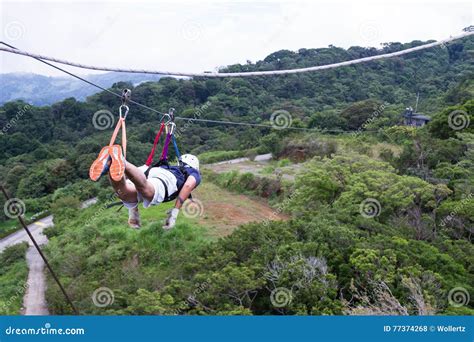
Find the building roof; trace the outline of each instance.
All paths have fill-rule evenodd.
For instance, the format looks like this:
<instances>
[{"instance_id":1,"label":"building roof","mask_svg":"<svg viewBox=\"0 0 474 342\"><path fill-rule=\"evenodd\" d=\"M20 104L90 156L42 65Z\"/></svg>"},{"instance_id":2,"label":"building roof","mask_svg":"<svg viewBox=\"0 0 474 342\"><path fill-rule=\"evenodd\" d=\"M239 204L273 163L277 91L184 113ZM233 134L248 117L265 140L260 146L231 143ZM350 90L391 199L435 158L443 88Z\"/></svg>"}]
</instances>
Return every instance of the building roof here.
<instances>
[{"instance_id":1,"label":"building roof","mask_svg":"<svg viewBox=\"0 0 474 342\"><path fill-rule=\"evenodd\" d=\"M424 120L426 121L430 121L431 119L430 117L420 114L413 114L411 117L414 119Z\"/></svg>"},{"instance_id":2,"label":"building roof","mask_svg":"<svg viewBox=\"0 0 474 342\"><path fill-rule=\"evenodd\" d=\"M431 118L422 114L419 113L405 112L403 116L406 118L410 118L415 119L429 121L431 120Z\"/></svg>"}]
</instances>

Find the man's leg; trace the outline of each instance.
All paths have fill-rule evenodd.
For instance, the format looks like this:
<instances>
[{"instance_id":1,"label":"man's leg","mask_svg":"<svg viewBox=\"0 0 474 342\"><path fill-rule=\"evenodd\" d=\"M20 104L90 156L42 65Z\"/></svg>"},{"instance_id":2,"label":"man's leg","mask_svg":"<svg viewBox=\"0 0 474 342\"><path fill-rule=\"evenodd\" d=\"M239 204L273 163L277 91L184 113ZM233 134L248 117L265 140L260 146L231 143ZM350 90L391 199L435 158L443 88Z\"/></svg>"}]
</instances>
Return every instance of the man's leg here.
<instances>
[{"instance_id":1,"label":"man's leg","mask_svg":"<svg viewBox=\"0 0 474 342\"><path fill-rule=\"evenodd\" d=\"M144 199L151 202L155 194L155 189L152 183L148 181L143 171L138 168L134 165L126 161L125 173L129 180L135 185L136 191L140 193Z\"/></svg>"},{"instance_id":2,"label":"man's leg","mask_svg":"<svg viewBox=\"0 0 474 342\"><path fill-rule=\"evenodd\" d=\"M132 203L136 203L137 201L137 192L136 188L134 184L129 182L126 182L125 178L123 178L119 181L114 181L109 174L109 179L112 186L120 199L125 202Z\"/></svg>"},{"instance_id":3,"label":"man's leg","mask_svg":"<svg viewBox=\"0 0 474 342\"><path fill-rule=\"evenodd\" d=\"M129 215L128 223L130 227L136 229L140 228L141 224L140 216L138 208L138 200L137 193L134 183L128 182L123 178L119 181L115 181L109 176L109 180L118 196L122 200L124 204L128 209Z\"/></svg>"}]
</instances>

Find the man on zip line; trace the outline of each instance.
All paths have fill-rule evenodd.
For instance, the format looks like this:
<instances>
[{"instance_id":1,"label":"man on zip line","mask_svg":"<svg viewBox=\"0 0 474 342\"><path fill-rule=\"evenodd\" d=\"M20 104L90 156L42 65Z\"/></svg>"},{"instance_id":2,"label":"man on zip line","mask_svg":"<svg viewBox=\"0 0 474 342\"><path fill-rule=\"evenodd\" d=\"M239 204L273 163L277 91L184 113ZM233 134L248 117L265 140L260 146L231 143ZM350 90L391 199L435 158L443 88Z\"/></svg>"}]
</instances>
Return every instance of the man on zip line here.
<instances>
[{"instance_id":1,"label":"man on zip line","mask_svg":"<svg viewBox=\"0 0 474 342\"><path fill-rule=\"evenodd\" d=\"M120 145L115 145L103 147L95 161L91 165L89 174L92 181L96 181L104 174L108 173L110 182L118 196L129 210L129 225L133 228L140 228L140 219L138 209L138 203L143 202L144 208L170 201L176 198L175 206L169 212L163 229L169 230L174 227L181 207L201 181L201 176L199 170L199 160L195 155L185 154L180 157L178 166L161 165L157 164L150 167L145 165L138 167L126 161Z\"/></svg>"}]
</instances>

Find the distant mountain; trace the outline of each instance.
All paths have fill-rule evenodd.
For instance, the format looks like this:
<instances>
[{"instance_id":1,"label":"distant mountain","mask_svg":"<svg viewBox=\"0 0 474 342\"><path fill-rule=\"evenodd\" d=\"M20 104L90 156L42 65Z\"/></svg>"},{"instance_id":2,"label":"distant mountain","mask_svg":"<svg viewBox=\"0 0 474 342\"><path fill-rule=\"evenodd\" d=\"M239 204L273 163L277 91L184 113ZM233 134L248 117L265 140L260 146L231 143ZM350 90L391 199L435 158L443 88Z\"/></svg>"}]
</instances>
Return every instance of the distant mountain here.
<instances>
[{"instance_id":1,"label":"distant mountain","mask_svg":"<svg viewBox=\"0 0 474 342\"><path fill-rule=\"evenodd\" d=\"M51 77L30 73L6 73L0 75L0 81L1 85L0 92L0 104L10 101L20 99L24 101L38 106L51 104L69 97L73 97L79 100L85 100L87 96L94 94L100 91L100 90L77 79L70 77ZM109 73L83 76L82 77L103 87L109 88L115 83L122 81L129 82L135 85L148 81L157 81L164 76L158 75L154 75L119 73L111 72Z\"/></svg>"}]
</instances>

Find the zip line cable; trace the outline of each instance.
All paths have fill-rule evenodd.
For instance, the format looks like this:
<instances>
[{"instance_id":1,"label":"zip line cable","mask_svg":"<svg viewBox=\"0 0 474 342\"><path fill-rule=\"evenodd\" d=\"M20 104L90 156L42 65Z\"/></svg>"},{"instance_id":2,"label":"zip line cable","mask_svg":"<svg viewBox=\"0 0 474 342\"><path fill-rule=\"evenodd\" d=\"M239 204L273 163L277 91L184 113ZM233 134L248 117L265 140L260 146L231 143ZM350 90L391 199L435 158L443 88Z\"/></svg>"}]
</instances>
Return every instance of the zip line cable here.
<instances>
[{"instance_id":1,"label":"zip line cable","mask_svg":"<svg viewBox=\"0 0 474 342\"><path fill-rule=\"evenodd\" d=\"M276 125L261 124L255 123L237 122L217 120L203 119L199 119L179 117L174 118L178 120L196 121L208 123L216 123L221 124L251 126L268 128L279 129L281 130L286 129L321 132L321 133L328 132L332 132L351 133L356 131L333 130L322 130L310 128L298 127L280 127Z\"/></svg>"},{"instance_id":2,"label":"zip line cable","mask_svg":"<svg viewBox=\"0 0 474 342\"><path fill-rule=\"evenodd\" d=\"M86 83L95 87L111 94L117 97L122 98L122 95L105 88L79 76L64 69L50 63L46 61L36 57L31 57L47 65L67 74ZM141 107L145 109L150 110L161 115L165 115L165 114L147 106L137 102L130 99L127 101ZM8 47L17 50L19 49L15 47L4 42L0 41L0 44L2 44Z\"/></svg>"},{"instance_id":3,"label":"zip line cable","mask_svg":"<svg viewBox=\"0 0 474 342\"><path fill-rule=\"evenodd\" d=\"M3 51L16 54L72 66L85 69L115 72L155 74L175 76L200 77L207 77L211 78L222 77L243 77L256 76L279 75L302 73L307 72L331 69L343 66L347 66L377 60L399 56L437 46L444 46L446 43L466 37L471 36L474 32L467 31L461 34L438 41L390 53L362 58L348 61L325 65L302 68L281 70L265 71L243 72L230 73L208 72L199 73L191 72L183 72L163 71L140 69L115 68L87 65L53 57L33 53L8 47L0 47L0 51Z\"/></svg>"},{"instance_id":4,"label":"zip line cable","mask_svg":"<svg viewBox=\"0 0 474 342\"><path fill-rule=\"evenodd\" d=\"M181 117L178 116L174 118L177 120L183 120L192 122L196 121L199 122L210 123L214 123L226 125L233 125L250 126L270 128L275 128L275 126L255 123L235 122L231 121L217 120L211 120L195 118L191 118ZM62 68L41 59L36 57L31 57L45 64L69 75L90 85L107 92L119 98L122 98L122 95L120 94L105 88L88 80ZM282 127L281 129L299 130L323 132L331 132L350 133L350 131L336 130L324 130L324 131L316 129L295 127ZM128 102L163 116L167 114L161 112L155 109L148 106L142 104L131 99L129 99ZM17 48L4 42L0 42L0 43L13 49L17 50Z\"/></svg>"},{"instance_id":5,"label":"zip line cable","mask_svg":"<svg viewBox=\"0 0 474 342\"><path fill-rule=\"evenodd\" d=\"M18 215L18 219L20 223L28 235L31 241L33 242L34 246L38 252L48 269L64 296L66 300L76 315L79 315L79 311L75 307L62 284L50 265L47 259L30 231L27 226L22 216L23 215ZM11 200L11 198L7 192L3 185L0 185L1 192L3 193L7 201Z\"/></svg>"},{"instance_id":6,"label":"zip line cable","mask_svg":"<svg viewBox=\"0 0 474 342\"><path fill-rule=\"evenodd\" d=\"M134 73L159 74L179 76L212 77L235 77L256 76L289 74L307 72L336 68L341 66L345 66L362 63L375 60L394 57L437 46L472 35L474 32L468 31L456 36L451 37L440 41L426 44L396 52L332 64L305 68L284 70L236 73L194 73L150 71L145 70L125 69L119 69L90 66L58 59L51 57L35 54L20 50L4 42L0 42L7 47L0 47L0 51L3 51L30 57L97 88L107 92L121 99L121 95L85 79L73 73L47 62L46 60L77 67L94 70ZM331 130L323 130L307 128L293 127L276 127L272 125L218 120L211 120L195 118L175 117L178 120L186 120L190 122L196 122L213 123L227 125L235 125L296 130L313 131L324 133L327 132L351 133L357 131ZM129 102L143 108L164 116L166 114L143 104L130 99Z\"/></svg>"}]
</instances>

